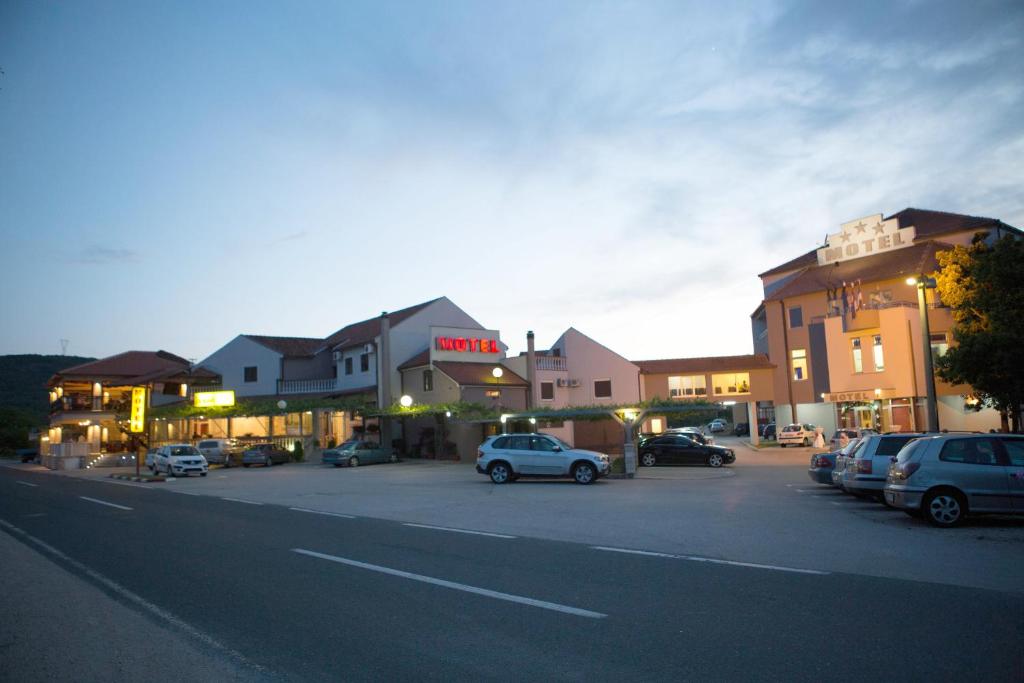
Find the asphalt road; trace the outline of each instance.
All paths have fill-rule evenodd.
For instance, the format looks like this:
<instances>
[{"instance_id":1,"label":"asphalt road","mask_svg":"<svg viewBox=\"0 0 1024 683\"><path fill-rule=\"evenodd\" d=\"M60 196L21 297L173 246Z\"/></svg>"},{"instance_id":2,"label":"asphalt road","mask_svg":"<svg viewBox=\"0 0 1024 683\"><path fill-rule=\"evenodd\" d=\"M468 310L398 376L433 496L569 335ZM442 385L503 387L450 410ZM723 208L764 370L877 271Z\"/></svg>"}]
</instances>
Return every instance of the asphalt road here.
<instances>
[{"instance_id":1,"label":"asphalt road","mask_svg":"<svg viewBox=\"0 0 1024 683\"><path fill-rule=\"evenodd\" d=\"M505 535L476 535L370 518L326 515L274 505L183 494L170 487L147 488L0 469L0 529L164 629L170 630L240 677L290 680L413 679L761 680L950 679L1020 680L1024 673L1024 594L831 572L814 573L783 565L755 566L684 555L634 554L582 544ZM47 591L30 576L18 576L4 590ZM172 643L143 643L157 657L178 657ZM17 680L53 680L52 676L19 671ZM69 649L84 647L70 632L63 639ZM0 650L0 679L13 677L5 668Z\"/></svg>"}]
</instances>

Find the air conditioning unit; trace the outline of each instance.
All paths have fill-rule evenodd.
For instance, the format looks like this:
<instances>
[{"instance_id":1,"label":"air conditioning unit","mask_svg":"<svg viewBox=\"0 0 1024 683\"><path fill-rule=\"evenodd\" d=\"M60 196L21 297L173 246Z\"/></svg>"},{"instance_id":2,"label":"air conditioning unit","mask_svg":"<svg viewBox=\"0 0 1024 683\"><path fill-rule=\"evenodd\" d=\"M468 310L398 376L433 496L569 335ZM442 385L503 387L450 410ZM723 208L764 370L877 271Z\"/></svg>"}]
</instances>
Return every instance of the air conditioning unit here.
<instances>
[{"instance_id":1,"label":"air conditioning unit","mask_svg":"<svg viewBox=\"0 0 1024 683\"><path fill-rule=\"evenodd\" d=\"M339 362L342 358L342 352L340 351L334 351L332 355L334 363L335 362Z\"/></svg>"},{"instance_id":2,"label":"air conditioning unit","mask_svg":"<svg viewBox=\"0 0 1024 683\"><path fill-rule=\"evenodd\" d=\"M564 378L558 378L556 381L557 386L560 387L567 387L569 384L569 380Z\"/></svg>"},{"instance_id":3,"label":"air conditioning unit","mask_svg":"<svg viewBox=\"0 0 1024 683\"><path fill-rule=\"evenodd\" d=\"M373 345L372 343L368 343L364 345L363 350L364 353L368 354L373 352Z\"/></svg>"},{"instance_id":4,"label":"air conditioning unit","mask_svg":"<svg viewBox=\"0 0 1024 683\"><path fill-rule=\"evenodd\" d=\"M576 379L570 379L569 381L568 379L569 385L569 387L576 388L580 386L580 380Z\"/></svg>"}]
</instances>

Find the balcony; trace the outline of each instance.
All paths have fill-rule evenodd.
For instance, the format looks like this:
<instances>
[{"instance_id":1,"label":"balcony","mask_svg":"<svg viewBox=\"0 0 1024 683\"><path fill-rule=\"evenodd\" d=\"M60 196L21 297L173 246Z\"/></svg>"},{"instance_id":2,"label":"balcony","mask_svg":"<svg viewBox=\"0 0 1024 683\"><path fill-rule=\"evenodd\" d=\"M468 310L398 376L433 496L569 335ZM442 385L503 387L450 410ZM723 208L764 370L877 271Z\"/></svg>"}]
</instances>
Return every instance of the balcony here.
<instances>
[{"instance_id":1,"label":"balcony","mask_svg":"<svg viewBox=\"0 0 1024 683\"><path fill-rule=\"evenodd\" d=\"M334 378L327 378L321 379L277 380L277 394L281 395L294 394L305 394L326 393L333 392L338 390L338 381Z\"/></svg>"},{"instance_id":2,"label":"balcony","mask_svg":"<svg viewBox=\"0 0 1024 683\"><path fill-rule=\"evenodd\" d=\"M553 356L538 356L535 358L536 364L536 369L540 370L557 371L567 371L567 365L566 358Z\"/></svg>"}]
</instances>

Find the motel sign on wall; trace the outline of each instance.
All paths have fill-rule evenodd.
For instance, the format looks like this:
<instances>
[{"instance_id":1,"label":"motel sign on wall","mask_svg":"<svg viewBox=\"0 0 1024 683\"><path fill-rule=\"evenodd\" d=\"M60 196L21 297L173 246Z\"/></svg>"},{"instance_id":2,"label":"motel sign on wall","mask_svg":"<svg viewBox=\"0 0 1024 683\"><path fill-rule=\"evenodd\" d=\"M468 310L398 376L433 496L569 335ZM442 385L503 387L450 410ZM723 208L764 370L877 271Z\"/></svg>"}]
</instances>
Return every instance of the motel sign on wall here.
<instances>
[{"instance_id":1,"label":"motel sign on wall","mask_svg":"<svg viewBox=\"0 0 1024 683\"><path fill-rule=\"evenodd\" d=\"M898 219L882 220L883 214L877 214L842 224L840 231L827 237L825 246L817 250L818 265L826 265L911 246L917 233L913 226L899 228Z\"/></svg>"}]
</instances>

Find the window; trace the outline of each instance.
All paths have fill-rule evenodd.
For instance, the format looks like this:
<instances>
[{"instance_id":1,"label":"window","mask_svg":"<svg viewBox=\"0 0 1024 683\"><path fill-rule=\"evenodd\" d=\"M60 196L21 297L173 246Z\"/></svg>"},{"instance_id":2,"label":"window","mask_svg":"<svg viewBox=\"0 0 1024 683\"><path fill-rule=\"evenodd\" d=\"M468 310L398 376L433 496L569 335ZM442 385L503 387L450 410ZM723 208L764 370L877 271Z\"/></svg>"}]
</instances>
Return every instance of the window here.
<instances>
[{"instance_id":1,"label":"window","mask_svg":"<svg viewBox=\"0 0 1024 683\"><path fill-rule=\"evenodd\" d=\"M505 447L512 450L530 450L530 436L514 436L509 438L509 444Z\"/></svg>"},{"instance_id":2,"label":"window","mask_svg":"<svg viewBox=\"0 0 1024 683\"><path fill-rule=\"evenodd\" d=\"M540 384L540 399L544 401L550 401L554 400L554 382L546 381L542 381Z\"/></svg>"},{"instance_id":3,"label":"window","mask_svg":"<svg viewBox=\"0 0 1024 683\"><path fill-rule=\"evenodd\" d=\"M792 375L794 381L799 381L808 379L807 362L807 355L805 349L795 349L791 351L792 363Z\"/></svg>"},{"instance_id":4,"label":"window","mask_svg":"<svg viewBox=\"0 0 1024 683\"><path fill-rule=\"evenodd\" d=\"M333 364L331 370L332 368L332 378L336 379L338 376L338 368L336 364Z\"/></svg>"},{"instance_id":5,"label":"window","mask_svg":"<svg viewBox=\"0 0 1024 683\"><path fill-rule=\"evenodd\" d=\"M594 394L595 398L611 398L612 392L611 380L594 380Z\"/></svg>"},{"instance_id":6,"label":"window","mask_svg":"<svg viewBox=\"0 0 1024 683\"><path fill-rule=\"evenodd\" d=\"M498 449L503 449L507 448L510 442L510 437L500 437L493 442L492 447Z\"/></svg>"},{"instance_id":7,"label":"window","mask_svg":"<svg viewBox=\"0 0 1024 683\"><path fill-rule=\"evenodd\" d=\"M244 382L250 383L251 382L258 382L258 366L248 366L244 368Z\"/></svg>"},{"instance_id":8,"label":"window","mask_svg":"<svg viewBox=\"0 0 1024 683\"><path fill-rule=\"evenodd\" d=\"M873 335L873 357L875 369L877 371L883 371L885 367L884 362L884 356L881 335Z\"/></svg>"},{"instance_id":9,"label":"window","mask_svg":"<svg viewBox=\"0 0 1024 683\"><path fill-rule=\"evenodd\" d=\"M547 438L534 436L530 438L530 447L532 451L554 452L556 447L556 444Z\"/></svg>"},{"instance_id":10,"label":"window","mask_svg":"<svg viewBox=\"0 0 1024 683\"><path fill-rule=\"evenodd\" d=\"M706 377L703 375L668 377L669 391L670 398L676 398L688 396L702 396L706 395Z\"/></svg>"},{"instance_id":11,"label":"window","mask_svg":"<svg viewBox=\"0 0 1024 683\"><path fill-rule=\"evenodd\" d=\"M712 381L715 394L744 394L749 393L749 373L731 373L727 374L712 375Z\"/></svg>"},{"instance_id":12,"label":"window","mask_svg":"<svg viewBox=\"0 0 1024 683\"><path fill-rule=\"evenodd\" d=\"M948 441L942 448L939 457L942 461L965 464L998 465L993 440L987 439L956 439Z\"/></svg>"},{"instance_id":13,"label":"window","mask_svg":"<svg viewBox=\"0 0 1024 683\"><path fill-rule=\"evenodd\" d=\"M802 317L802 307L798 306L789 308L789 324L790 328L799 328L803 326Z\"/></svg>"},{"instance_id":14,"label":"window","mask_svg":"<svg viewBox=\"0 0 1024 683\"><path fill-rule=\"evenodd\" d=\"M350 357L344 359L345 373L347 375L353 375L353 359Z\"/></svg>"},{"instance_id":15,"label":"window","mask_svg":"<svg viewBox=\"0 0 1024 683\"><path fill-rule=\"evenodd\" d=\"M853 370L854 373L863 373L863 363L862 356L861 341L858 337L852 340L852 348Z\"/></svg>"},{"instance_id":16,"label":"window","mask_svg":"<svg viewBox=\"0 0 1024 683\"><path fill-rule=\"evenodd\" d=\"M1018 467L1024 467L1024 439L1020 438L1002 437L1000 440L1007 452L1011 466Z\"/></svg>"},{"instance_id":17,"label":"window","mask_svg":"<svg viewBox=\"0 0 1024 683\"><path fill-rule=\"evenodd\" d=\"M361 353L360 356L360 368L361 372L367 372L369 369L369 353Z\"/></svg>"},{"instance_id":18,"label":"window","mask_svg":"<svg viewBox=\"0 0 1024 683\"><path fill-rule=\"evenodd\" d=\"M433 371L428 369L423 371L423 392L431 392L433 389Z\"/></svg>"},{"instance_id":19,"label":"window","mask_svg":"<svg viewBox=\"0 0 1024 683\"><path fill-rule=\"evenodd\" d=\"M934 333L930 335L930 344L933 361L939 357L943 356L947 352L949 347L946 335L945 333Z\"/></svg>"}]
</instances>

